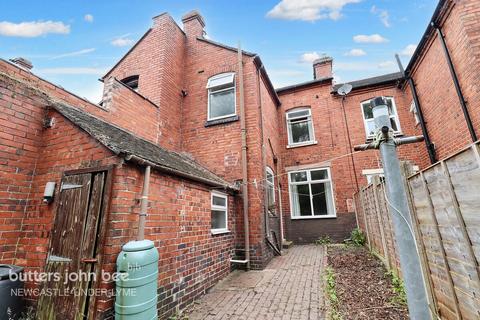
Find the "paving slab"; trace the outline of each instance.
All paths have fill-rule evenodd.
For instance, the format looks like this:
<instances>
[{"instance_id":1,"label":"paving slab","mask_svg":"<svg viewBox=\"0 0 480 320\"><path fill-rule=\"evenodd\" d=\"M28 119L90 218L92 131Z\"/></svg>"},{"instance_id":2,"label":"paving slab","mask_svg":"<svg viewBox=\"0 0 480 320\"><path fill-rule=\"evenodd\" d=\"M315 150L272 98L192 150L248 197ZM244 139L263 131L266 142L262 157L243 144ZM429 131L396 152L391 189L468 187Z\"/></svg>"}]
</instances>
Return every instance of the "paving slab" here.
<instances>
[{"instance_id":1,"label":"paving slab","mask_svg":"<svg viewBox=\"0 0 480 320\"><path fill-rule=\"evenodd\" d=\"M283 319L288 320L315 320L326 319L323 272L326 264L326 256L324 247L315 245L292 246L284 255L275 258L268 264L267 268L261 271L234 271L222 281L215 286L205 295L196 301L194 305L187 314L189 320L228 320L232 319L243 320Z\"/></svg>"}]
</instances>

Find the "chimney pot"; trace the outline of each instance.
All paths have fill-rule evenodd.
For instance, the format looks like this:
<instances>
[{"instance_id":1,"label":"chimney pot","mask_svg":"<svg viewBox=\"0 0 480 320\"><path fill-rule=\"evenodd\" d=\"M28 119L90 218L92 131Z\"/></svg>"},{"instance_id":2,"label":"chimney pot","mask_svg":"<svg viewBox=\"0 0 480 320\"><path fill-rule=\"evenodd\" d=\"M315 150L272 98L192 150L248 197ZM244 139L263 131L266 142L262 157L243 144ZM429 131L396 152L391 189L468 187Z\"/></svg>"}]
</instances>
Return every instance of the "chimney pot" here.
<instances>
[{"instance_id":1,"label":"chimney pot","mask_svg":"<svg viewBox=\"0 0 480 320\"><path fill-rule=\"evenodd\" d=\"M17 58L10 59L10 61L23 69L27 70L31 70L33 68L33 64L28 60L22 57L15 57Z\"/></svg>"}]
</instances>

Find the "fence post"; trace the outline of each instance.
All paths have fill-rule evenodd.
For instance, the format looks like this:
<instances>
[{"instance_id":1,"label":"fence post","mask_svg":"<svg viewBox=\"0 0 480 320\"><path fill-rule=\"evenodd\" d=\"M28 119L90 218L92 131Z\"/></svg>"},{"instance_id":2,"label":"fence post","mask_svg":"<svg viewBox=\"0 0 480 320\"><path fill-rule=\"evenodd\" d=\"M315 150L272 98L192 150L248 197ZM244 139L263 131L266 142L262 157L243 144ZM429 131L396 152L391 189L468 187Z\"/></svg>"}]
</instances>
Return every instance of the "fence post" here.
<instances>
[{"instance_id":1,"label":"fence post","mask_svg":"<svg viewBox=\"0 0 480 320\"><path fill-rule=\"evenodd\" d=\"M430 301L431 308L433 313L438 317L439 311L437 301L434 292L433 285L431 277L431 272L428 260L426 253L425 245L422 234L420 229L420 225L414 204L412 198L412 192L409 185L408 180L408 176L414 173L413 171L413 167L410 163L406 162L402 162L401 167L404 178L404 183L407 194L407 198L411 213L412 217L412 224L418 248L421 261L422 271L426 286L428 300Z\"/></svg>"},{"instance_id":2,"label":"fence post","mask_svg":"<svg viewBox=\"0 0 480 320\"><path fill-rule=\"evenodd\" d=\"M367 237L367 241L369 249L370 251L371 249L371 242L370 238L368 225L367 214L365 208L364 199L364 195L365 189L361 189L360 194L360 199L363 212L365 228L365 230Z\"/></svg>"},{"instance_id":3,"label":"fence post","mask_svg":"<svg viewBox=\"0 0 480 320\"><path fill-rule=\"evenodd\" d=\"M390 271L391 266L388 248L387 247L384 229L384 221L380 212L379 197L377 188L380 183L380 179L379 176L374 176L373 179L373 191L375 206L376 217L378 221L383 251L384 253L384 257L387 269L389 269Z\"/></svg>"}]
</instances>

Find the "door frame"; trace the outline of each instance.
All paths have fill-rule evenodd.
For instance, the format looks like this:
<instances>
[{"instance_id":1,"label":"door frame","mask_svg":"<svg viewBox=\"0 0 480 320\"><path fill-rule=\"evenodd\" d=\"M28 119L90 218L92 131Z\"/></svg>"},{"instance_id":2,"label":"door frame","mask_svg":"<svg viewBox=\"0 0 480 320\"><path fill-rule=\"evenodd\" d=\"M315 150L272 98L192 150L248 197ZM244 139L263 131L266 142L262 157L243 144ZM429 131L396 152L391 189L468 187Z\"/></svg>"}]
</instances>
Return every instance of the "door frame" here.
<instances>
[{"instance_id":1,"label":"door frame","mask_svg":"<svg viewBox=\"0 0 480 320\"><path fill-rule=\"evenodd\" d=\"M96 290L101 282L100 272L103 265L103 257L107 226L109 219L109 214L111 203L111 194L115 164L102 166L68 170L64 171L61 178L61 181L68 176L83 174L104 172L106 173L102 203L102 209L100 213L100 223L98 233L99 231L100 236L95 248L97 252L97 261L94 268L97 280L91 289ZM95 312L97 304L97 295L90 296L92 297L87 296L88 307L87 314L87 320L94 319ZM56 203L54 221L56 220L60 205L60 201ZM50 237L49 246L49 251L51 244L53 237Z\"/></svg>"}]
</instances>

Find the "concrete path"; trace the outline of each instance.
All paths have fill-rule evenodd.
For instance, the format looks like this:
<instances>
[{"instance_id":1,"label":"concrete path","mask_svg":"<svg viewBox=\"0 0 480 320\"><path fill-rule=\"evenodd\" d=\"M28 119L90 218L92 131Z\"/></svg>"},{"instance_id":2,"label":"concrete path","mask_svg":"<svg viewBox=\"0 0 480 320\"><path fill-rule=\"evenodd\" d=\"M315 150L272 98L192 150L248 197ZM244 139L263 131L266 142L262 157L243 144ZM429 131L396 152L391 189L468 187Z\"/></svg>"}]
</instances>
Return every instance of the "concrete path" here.
<instances>
[{"instance_id":1,"label":"concrete path","mask_svg":"<svg viewBox=\"0 0 480 320\"><path fill-rule=\"evenodd\" d=\"M309 246L295 246L291 248L282 256L274 258L264 271L235 271L224 280L212 288L210 292L197 301L188 315L188 320L210 319L208 320L233 319L243 320L252 319L259 320L263 319L302 320L325 319L324 288L323 272L326 258L324 246L307 245Z\"/></svg>"}]
</instances>

